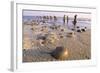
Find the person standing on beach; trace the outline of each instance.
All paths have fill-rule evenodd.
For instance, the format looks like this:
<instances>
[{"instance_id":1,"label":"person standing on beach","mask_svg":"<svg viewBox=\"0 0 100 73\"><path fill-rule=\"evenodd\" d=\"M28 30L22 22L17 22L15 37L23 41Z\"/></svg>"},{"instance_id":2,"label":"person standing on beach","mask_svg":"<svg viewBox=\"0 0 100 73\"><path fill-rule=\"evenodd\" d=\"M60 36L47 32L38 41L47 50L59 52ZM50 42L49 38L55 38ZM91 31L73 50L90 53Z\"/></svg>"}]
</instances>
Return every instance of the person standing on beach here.
<instances>
[{"instance_id":1,"label":"person standing on beach","mask_svg":"<svg viewBox=\"0 0 100 73\"><path fill-rule=\"evenodd\" d=\"M75 29L77 21L77 15L75 15L74 17L73 26L74 24L74 29Z\"/></svg>"},{"instance_id":2,"label":"person standing on beach","mask_svg":"<svg viewBox=\"0 0 100 73\"><path fill-rule=\"evenodd\" d=\"M69 17L67 15L67 26L68 28Z\"/></svg>"}]
</instances>

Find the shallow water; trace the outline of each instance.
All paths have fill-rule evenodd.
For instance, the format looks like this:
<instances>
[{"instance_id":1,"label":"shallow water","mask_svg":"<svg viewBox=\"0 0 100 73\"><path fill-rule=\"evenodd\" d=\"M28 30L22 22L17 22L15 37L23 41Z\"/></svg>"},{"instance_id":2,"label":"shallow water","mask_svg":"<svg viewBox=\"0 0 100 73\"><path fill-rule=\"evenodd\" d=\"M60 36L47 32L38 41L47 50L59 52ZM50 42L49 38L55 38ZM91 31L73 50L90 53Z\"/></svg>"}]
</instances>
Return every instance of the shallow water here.
<instances>
[{"instance_id":1,"label":"shallow water","mask_svg":"<svg viewBox=\"0 0 100 73\"><path fill-rule=\"evenodd\" d=\"M76 26L79 26L80 28L87 27L87 29L91 29L91 20L87 19L80 18L80 20L78 17ZM46 20L46 22L50 24L47 25L51 25L55 23L57 25L63 25L64 24L63 21L63 17L57 17L57 21L51 20ZM23 16L23 22L28 22L29 24L32 20L39 21L43 20L41 17L41 19L34 16ZM73 18L69 18L68 23L67 25L67 19L65 25L69 27L67 28L73 28L73 22L72 24Z\"/></svg>"}]
</instances>

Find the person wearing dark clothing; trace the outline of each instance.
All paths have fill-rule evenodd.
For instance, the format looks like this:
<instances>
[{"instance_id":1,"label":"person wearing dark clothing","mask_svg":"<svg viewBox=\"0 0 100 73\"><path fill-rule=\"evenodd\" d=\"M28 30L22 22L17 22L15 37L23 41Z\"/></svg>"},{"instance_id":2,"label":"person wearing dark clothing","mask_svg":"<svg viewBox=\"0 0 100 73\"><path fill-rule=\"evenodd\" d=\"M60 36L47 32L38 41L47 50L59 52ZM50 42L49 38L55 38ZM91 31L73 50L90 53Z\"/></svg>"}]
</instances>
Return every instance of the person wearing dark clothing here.
<instances>
[{"instance_id":1,"label":"person wearing dark clothing","mask_svg":"<svg viewBox=\"0 0 100 73\"><path fill-rule=\"evenodd\" d=\"M75 29L77 21L77 15L75 15L74 17L73 26L74 24L74 29Z\"/></svg>"}]
</instances>

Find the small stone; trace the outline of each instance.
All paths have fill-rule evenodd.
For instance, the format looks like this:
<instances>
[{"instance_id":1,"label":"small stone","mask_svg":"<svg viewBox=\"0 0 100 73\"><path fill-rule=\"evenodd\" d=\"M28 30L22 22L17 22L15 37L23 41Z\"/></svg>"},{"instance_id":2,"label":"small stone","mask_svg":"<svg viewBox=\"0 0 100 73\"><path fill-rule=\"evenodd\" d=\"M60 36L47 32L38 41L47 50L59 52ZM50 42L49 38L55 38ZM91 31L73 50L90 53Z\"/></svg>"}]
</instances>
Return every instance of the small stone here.
<instances>
[{"instance_id":1,"label":"small stone","mask_svg":"<svg viewBox=\"0 0 100 73\"><path fill-rule=\"evenodd\" d=\"M84 29L80 29L84 32L87 30Z\"/></svg>"},{"instance_id":2,"label":"small stone","mask_svg":"<svg viewBox=\"0 0 100 73\"><path fill-rule=\"evenodd\" d=\"M77 30L77 32L83 32L81 30Z\"/></svg>"},{"instance_id":3,"label":"small stone","mask_svg":"<svg viewBox=\"0 0 100 73\"><path fill-rule=\"evenodd\" d=\"M78 28L79 28L79 26L75 27Z\"/></svg>"},{"instance_id":4,"label":"small stone","mask_svg":"<svg viewBox=\"0 0 100 73\"><path fill-rule=\"evenodd\" d=\"M64 29L61 29L61 31L64 31Z\"/></svg>"},{"instance_id":5,"label":"small stone","mask_svg":"<svg viewBox=\"0 0 100 73\"><path fill-rule=\"evenodd\" d=\"M90 59L88 56L85 56L85 58Z\"/></svg>"},{"instance_id":6,"label":"small stone","mask_svg":"<svg viewBox=\"0 0 100 73\"><path fill-rule=\"evenodd\" d=\"M32 27L31 30L34 30Z\"/></svg>"},{"instance_id":7,"label":"small stone","mask_svg":"<svg viewBox=\"0 0 100 73\"><path fill-rule=\"evenodd\" d=\"M74 36L74 32L68 32L67 35L67 37L73 37Z\"/></svg>"},{"instance_id":8,"label":"small stone","mask_svg":"<svg viewBox=\"0 0 100 73\"><path fill-rule=\"evenodd\" d=\"M60 36L60 38L63 38L63 36Z\"/></svg>"},{"instance_id":9,"label":"small stone","mask_svg":"<svg viewBox=\"0 0 100 73\"><path fill-rule=\"evenodd\" d=\"M76 30L72 28L71 30L73 31Z\"/></svg>"}]
</instances>

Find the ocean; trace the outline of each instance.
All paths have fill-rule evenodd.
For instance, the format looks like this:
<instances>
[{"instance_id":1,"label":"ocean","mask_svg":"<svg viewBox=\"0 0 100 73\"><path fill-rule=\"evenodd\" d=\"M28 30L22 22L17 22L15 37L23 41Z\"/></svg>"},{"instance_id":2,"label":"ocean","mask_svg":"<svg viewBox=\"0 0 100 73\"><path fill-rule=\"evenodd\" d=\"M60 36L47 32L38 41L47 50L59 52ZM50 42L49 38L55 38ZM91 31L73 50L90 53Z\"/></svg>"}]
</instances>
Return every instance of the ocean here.
<instances>
[{"instance_id":1,"label":"ocean","mask_svg":"<svg viewBox=\"0 0 100 73\"><path fill-rule=\"evenodd\" d=\"M87 19L79 18L77 16L77 22L76 26L78 26L82 28L85 27L87 27L87 29L91 29L91 19ZM23 21L24 22L28 22L29 24L32 20L36 20L35 21L37 20L39 21L43 20L42 16L41 18L37 16L24 16L22 17ZM50 20L46 20L46 22L52 25L52 23L56 23L58 25L63 25L63 17L57 17L57 20L55 22L52 18L52 20L48 19ZM69 18L68 23L68 25L66 21L65 25L66 23L68 27L71 28L73 27L73 23L71 22L73 22L73 18Z\"/></svg>"}]
</instances>

